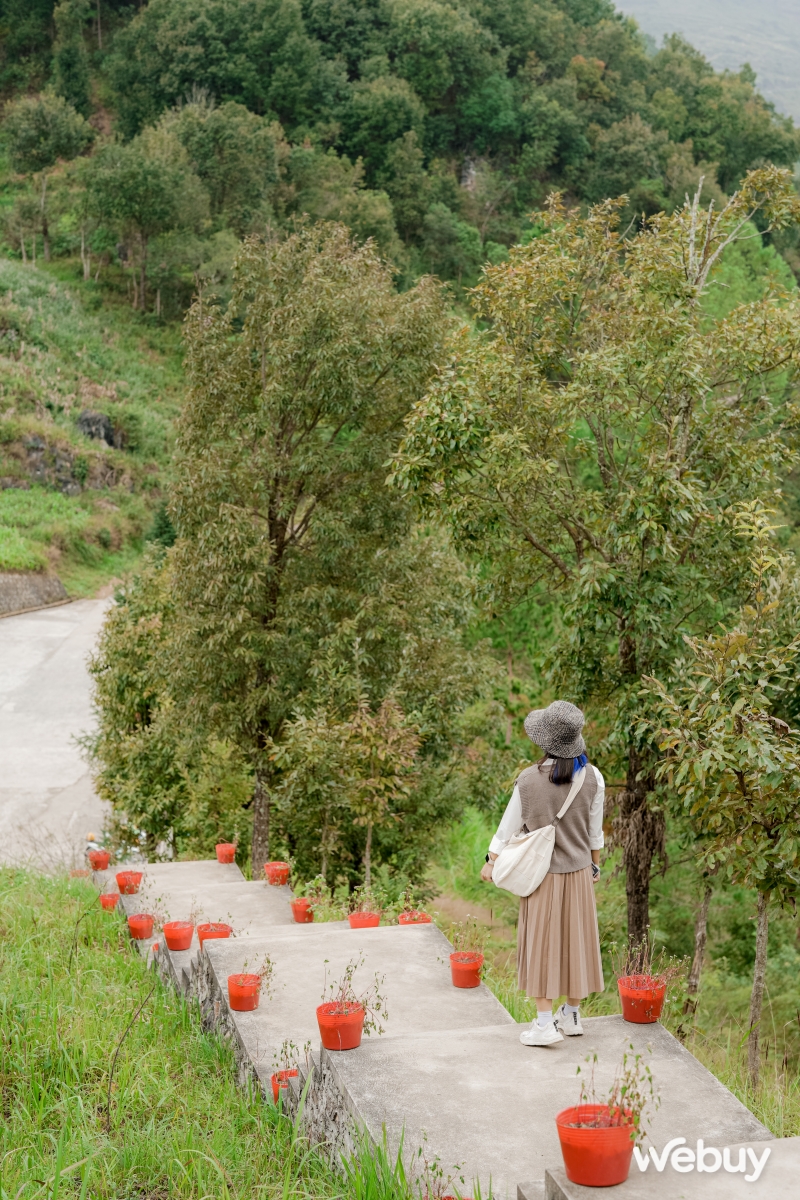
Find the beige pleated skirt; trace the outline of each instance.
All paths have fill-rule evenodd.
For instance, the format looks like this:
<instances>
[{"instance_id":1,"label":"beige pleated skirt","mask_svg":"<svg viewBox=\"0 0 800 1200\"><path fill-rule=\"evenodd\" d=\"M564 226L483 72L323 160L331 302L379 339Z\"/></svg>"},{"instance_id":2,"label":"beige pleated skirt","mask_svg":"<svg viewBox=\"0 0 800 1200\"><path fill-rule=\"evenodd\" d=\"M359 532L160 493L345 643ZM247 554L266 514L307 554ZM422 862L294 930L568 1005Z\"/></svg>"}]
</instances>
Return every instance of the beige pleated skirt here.
<instances>
[{"instance_id":1,"label":"beige pleated skirt","mask_svg":"<svg viewBox=\"0 0 800 1200\"><path fill-rule=\"evenodd\" d=\"M517 948L518 986L530 996L554 999L563 996L583 999L590 994L604 989L596 908L591 867L562 874L548 873L540 887L531 895L520 899Z\"/></svg>"}]
</instances>

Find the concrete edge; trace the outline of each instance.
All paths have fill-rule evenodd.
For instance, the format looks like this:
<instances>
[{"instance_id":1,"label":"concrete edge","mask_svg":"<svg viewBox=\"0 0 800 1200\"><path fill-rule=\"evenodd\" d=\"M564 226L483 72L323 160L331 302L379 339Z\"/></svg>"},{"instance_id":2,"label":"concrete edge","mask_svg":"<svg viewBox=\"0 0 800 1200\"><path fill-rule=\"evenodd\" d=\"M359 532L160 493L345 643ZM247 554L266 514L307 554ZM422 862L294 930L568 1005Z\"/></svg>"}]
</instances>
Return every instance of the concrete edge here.
<instances>
[{"instance_id":1,"label":"concrete edge","mask_svg":"<svg viewBox=\"0 0 800 1200\"><path fill-rule=\"evenodd\" d=\"M47 604L39 605L10 611L0 612L0 619L40 611L73 603L75 599L74 597L66 597L68 598Z\"/></svg>"}]
</instances>

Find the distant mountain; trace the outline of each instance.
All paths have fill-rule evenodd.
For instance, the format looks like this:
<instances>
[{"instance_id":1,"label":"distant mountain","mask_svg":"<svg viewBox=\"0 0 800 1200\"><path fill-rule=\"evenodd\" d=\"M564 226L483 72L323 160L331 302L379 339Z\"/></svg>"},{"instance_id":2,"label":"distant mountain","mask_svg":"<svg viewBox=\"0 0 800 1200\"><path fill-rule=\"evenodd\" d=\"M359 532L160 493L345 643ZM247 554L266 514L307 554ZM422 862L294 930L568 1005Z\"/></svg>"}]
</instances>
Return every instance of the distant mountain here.
<instances>
[{"instance_id":1,"label":"distant mountain","mask_svg":"<svg viewBox=\"0 0 800 1200\"><path fill-rule=\"evenodd\" d=\"M659 0L617 0L619 9L635 18L644 32L654 37L659 44L664 34L679 32L707 57L714 68L738 70L745 61L757 73L757 86L764 96L775 104L778 110L800 122L800 3L796 0L715 0L672 0L668 5Z\"/></svg>"}]
</instances>

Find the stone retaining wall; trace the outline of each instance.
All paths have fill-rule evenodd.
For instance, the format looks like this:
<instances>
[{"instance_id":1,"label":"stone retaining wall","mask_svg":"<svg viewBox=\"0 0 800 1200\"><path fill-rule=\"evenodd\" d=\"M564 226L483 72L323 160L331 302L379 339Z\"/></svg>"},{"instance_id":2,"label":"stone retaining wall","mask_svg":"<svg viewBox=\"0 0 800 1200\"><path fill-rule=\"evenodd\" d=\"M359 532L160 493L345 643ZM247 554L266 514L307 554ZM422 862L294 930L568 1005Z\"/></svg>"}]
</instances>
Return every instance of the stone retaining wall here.
<instances>
[{"instance_id":1,"label":"stone retaining wall","mask_svg":"<svg viewBox=\"0 0 800 1200\"><path fill-rule=\"evenodd\" d=\"M0 572L0 617L65 601L68 597L65 588L57 576L34 572Z\"/></svg>"}]
</instances>

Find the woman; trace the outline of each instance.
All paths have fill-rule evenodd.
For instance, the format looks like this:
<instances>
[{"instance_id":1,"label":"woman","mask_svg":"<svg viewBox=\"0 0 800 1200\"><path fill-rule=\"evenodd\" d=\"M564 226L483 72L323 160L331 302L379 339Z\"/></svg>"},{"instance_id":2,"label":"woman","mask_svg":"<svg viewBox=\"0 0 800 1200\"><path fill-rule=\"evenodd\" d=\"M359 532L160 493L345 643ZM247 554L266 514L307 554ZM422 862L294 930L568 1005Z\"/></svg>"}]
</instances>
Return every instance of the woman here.
<instances>
[{"instance_id":1,"label":"woman","mask_svg":"<svg viewBox=\"0 0 800 1200\"><path fill-rule=\"evenodd\" d=\"M548 874L535 892L520 899L517 958L519 987L536 1000L537 1019L519 1036L524 1045L547 1046L582 1033L579 1008L581 999L604 988L593 885L600 876L599 859L604 842L602 825L605 784L601 773L588 762L582 730L586 718L581 710L567 701L555 701L547 709L531 711L523 724L531 741L545 751L543 759L520 773L511 798L487 853L481 879L491 880L494 860L513 835L550 825L566 799L575 773L586 765L584 782L563 818L556 825L555 844ZM565 994L567 998L553 1016L553 1002Z\"/></svg>"}]
</instances>

